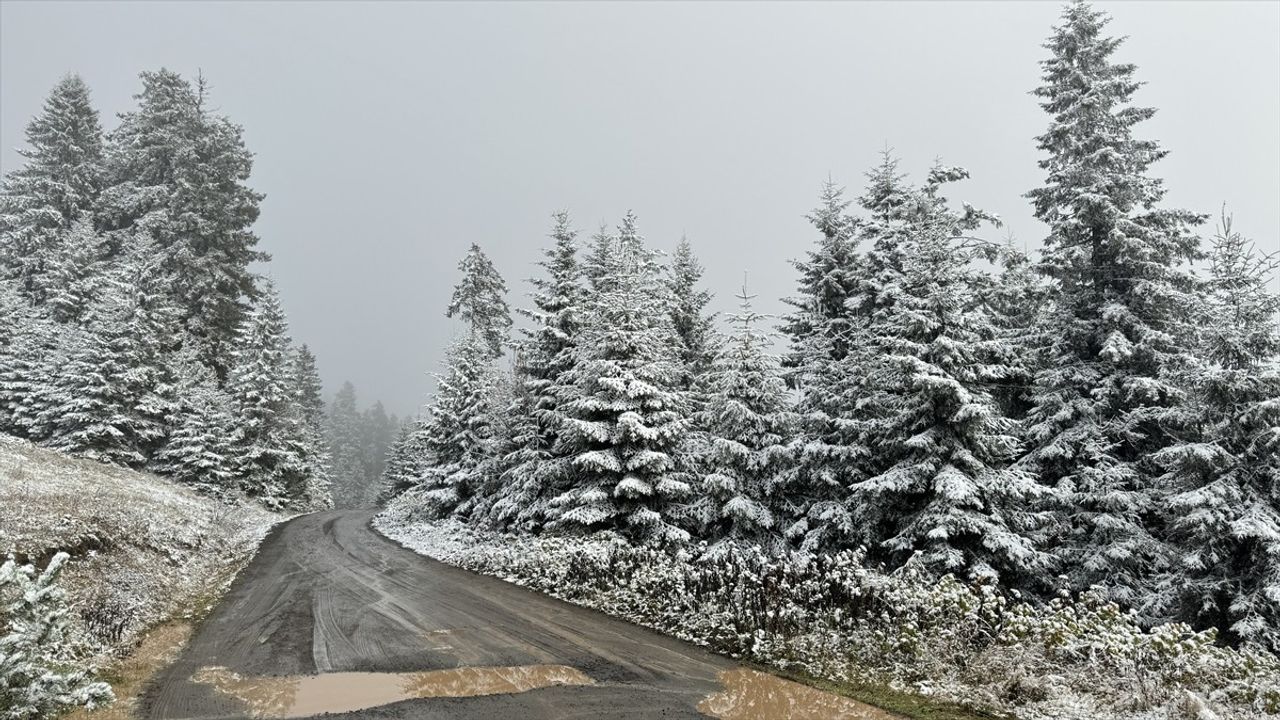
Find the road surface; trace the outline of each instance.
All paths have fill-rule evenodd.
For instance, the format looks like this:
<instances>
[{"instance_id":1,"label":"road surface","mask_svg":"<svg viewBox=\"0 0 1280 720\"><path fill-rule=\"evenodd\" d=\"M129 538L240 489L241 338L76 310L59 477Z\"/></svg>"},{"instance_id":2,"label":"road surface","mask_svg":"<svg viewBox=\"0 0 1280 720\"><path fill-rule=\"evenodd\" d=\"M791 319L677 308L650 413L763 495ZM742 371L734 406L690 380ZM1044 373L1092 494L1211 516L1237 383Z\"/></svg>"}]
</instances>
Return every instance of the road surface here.
<instances>
[{"instance_id":1,"label":"road surface","mask_svg":"<svg viewBox=\"0 0 1280 720\"><path fill-rule=\"evenodd\" d=\"M591 685L552 686L516 694L414 699L331 717L452 719L705 718L695 706L720 687L716 677L734 664L696 647L501 581L454 568L408 551L369 528L372 511L339 511L302 516L276 527L175 663L157 677L142 706L144 718L229 718L249 715L245 702L209 683L192 680L203 670L220 667L245 678L359 671L396 673L480 666L568 666L590 677Z\"/></svg>"}]
</instances>

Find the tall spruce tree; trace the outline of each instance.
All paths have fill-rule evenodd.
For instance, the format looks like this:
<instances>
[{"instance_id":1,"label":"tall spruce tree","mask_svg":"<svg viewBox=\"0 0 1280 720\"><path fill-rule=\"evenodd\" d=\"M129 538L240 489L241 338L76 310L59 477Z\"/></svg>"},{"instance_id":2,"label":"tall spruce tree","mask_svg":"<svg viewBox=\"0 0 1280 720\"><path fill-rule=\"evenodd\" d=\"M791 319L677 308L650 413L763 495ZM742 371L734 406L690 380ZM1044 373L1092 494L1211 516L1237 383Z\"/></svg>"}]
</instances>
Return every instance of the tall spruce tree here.
<instances>
[{"instance_id":1,"label":"tall spruce tree","mask_svg":"<svg viewBox=\"0 0 1280 720\"><path fill-rule=\"evenodd\" d=\"M689 478L680 470L679 454L690 425L688 402L679 387L679 368L674 335L663 301L661 272L653 252L647 249L636 229L635 215L627 213L607 259L613 270L611 277L601 277L604 293L596 297L557 407L560 453L569 458L575 476L574 485L551 501L556 510L555 526L583 530L616 529L639 541L660 544L687 540L678 504L690 495Z\"/></svg>"},{"instance_id":2,"label":"tall spruce tree","mask_svg":"<svg viewBox=\"0 0 1280 720\"><path fill-rule=\"evenodd\" d=\"M941 193L942 185L969 177L963 169L934 166L923 188L909 196L910 219L900 252L904 271L890 305L881 305L869 327L874 352L869 359L864 433L877 474L850 486L850 510L870 543L872 555L898 566L918 552L923 563L937 571L999 579L1008 583L1031 581L1048 563L1029 538L1040 520L1029 509L1044 491L1028 472L1010 466L1018 450L1012 422L1003 417L987 385L1009 380L1005 342L975 295L988 286L973 267L976 253L967 235L993 217L965 205L962 211L953 211Z\"/></svg>"},{"instance_id":3,"label":"tall spruce tree","mask_svg":"<svg viewBox=\"0 0 1280 720\"><path fill-rule=\"evenodd\" d=\"M98 114L90 102L89 89L77 75L67 75L53 88L41 112L26 128L27 147L17 150L26 163L6 176L0 188L0 277L16 280L20 290L36 305L44 304L48 296L49 268L60 233L69 230L77 220L92 221L92 212L103 184L103 136Z\"/></svg>"},{"instance_id":4,"label":"tall spruce tree","mask_svg":"<svg viewBox=\"0 0 1280 720\"><path fill-rule=\"evenodd\" d=\"M1161 181L1149 175L1150 166L1167 154L1156 142L1135 138L1134 129L1156 111L1131 104L1139 85L1133 65L1112 60L1121 40L1103 35L1109 17L1084 2L1072 2L1046 44L1051 57L1043 62L1043 83L1035 92L1052 123L1038 139L1047 184L1028 193L1038 218L1049 226L1040 267L1053 282L1047 336L1052 339L1043 369L1037 374L1027 433L1032 446L1028 460L1044 482L1061 490L1060 527L1054 550L1078 587L1106 583L1119 601L1138 601L1151 578L1169 559L1158 535L1159 470L1152 458L1173 443L1184 395L1170 379L1191 362L1189 316L1195 306L1195 281L1184 265L1201 254L1192 227L1202 222L1202 215L1159 206L1166 192Z\"/></svg>"},{"instance_id":5,"label":"tall spruce tree","mask_svg":"<svg viewBox=\"0 0 1280 720\"><path fill-rule=\"evenodd\" d=\"M257 302L242 322L235 343L234 361L226 384L237 415L237 424L234 439L237 480L240 489L271 507L283 507L304 494L307 480L307 468L301 453L302 422L295 404L287 321L272 284L265 280Z\"/></svg>"},{"instance_id":6,"label":"tall spruce tree","mask_svg":"<svg viewBox=\"0 0 1280 720\"><path fill-rule=\"evenodd\" d=\"M752 298L744 287L739 297L740 311L729 317L736 329L718 353L709 371L707 402L698 419L709 436L708 472L703 476L695 507L701 538L710 540L760 544L767 547L775 545L775 522L767 493L776 474L789 462L790 415L788 411L787 390L775 361L765 353L770 338L756 326L764 317L752 311Z\"/></svg>"},{"instance_id":7,"label":"tall spruce tree","mask_svg":"<svg viewBox=\"0 0 1280 720\"><path fill-rule=\"evenodd\" d=\"M1206 366L1184 376L1191 397L1187 409L1194 420L1183 441L1161 450L1156 459L1169 471L1160 484L1173 490L1162 504L1169 539L1175 551L1175 560L1149 600L1164 615L1214 629L1229 641L1252 641L1273 649L1280 648L1280 363L1280 329L1277 325L1280 297L1267 291L1267 282L1280 263L1280 255L1263 256L1224 219L1212 247L1203 330L1198 345Z\"/></svg>"},{"instance_id":8,"label":"tall spruce tree","mask_svg":"<svg viewBox=\"0 0 1280 720\"><path fill-rule=\"evenodd\" d=\"M489 456L493 434L491 405L493 380L491 348L483 336L469 335L452 344L447 357L444 375L440 376L434 398L422 427L421 441L424 452L424 466L419 487L425 511L435 516L444 516L467 507L474 499L478 483L477 467Z\"/></svg>"},{"instance_id":9,"label":"tall spruce tree","mask_svg":"<svg viewBox=\"0 0 1280 720\"><path fill-rule=\"evenodd\" d=\"M860 466L867 453L855 423L864 356L860 353L868 311L866 259L857 250L864 229L848 212L851 202L844 199L844 189L829 180L823 187L820 205L807 217L820 236L805 260L791 263L800 273L797 296L785 301L795 309L784 318L783 332L789 336L790 348L782 360L790 382L798 391L798 433L794 440L794 463L776 478L771 492L785 535L809 551L854 544L857 531L847 509L848 484L860 478ZM878 180L874 174L869 177L873 188Z\"/></svg>"},{"instance_id":10,"label":"tall spruce tree","mask_svg":"<svg viewBox=\"0 0 1280 720\"><path fill-rule=\"evenodd\" d=\"M530 294L533 307L518 311L532 321L532 327L523 329L517 355L518 382L522 385L513 395L511 432L515 441L505 460L503 497L495 504L495 519L502 523L519 522L526 527L539 527L547 518L546 499L563 490L569 468L555 456L558 400L566 372L573 366L579 333L586 313L586 295L576 236L567 211L553 214L552 246L544 251L544 258L538 263L546 275L529 280L534 289Z\"/></svg>"},{"instance_id":11,"label":"tall spruce tree","mask_svg":"<svg viewBox=\"0 0 1280 720\"><path fill-rule=\"evenodd\" d=\"M507 288L504 280L479 246L473 243L458 267L463 276L455 288L446 312L447 317L458 317L468 324L470 333L485 343L491 358L501 357L508 340L508 333L512 323L508 306L505 299Z\"/></svg>"},{"instance_id":12,"label":"tall spruce tree","mask_svg":"<svg viewBox=\"0 0 1280 720\"><path fill-rule=\"evenodd\" d=\"M702 382L716 354L715 315L707 310L714 296L701 287L704 270L687 239L682 237L667 268L667 289L671 298L670 317L679 345L679 354L682 365L681 386L687 391L700 390Z\"/></svg>"},{"instance_id":13,"label":"tall spruce tree","mask_svg":"<svg viewBox=\"0 0 1280 720\"><path fill-rule=\"evenodd\" d=\"M176 280L173 290L187 331L206 362L225 378L238 330L257 291L250 265L268 257L256 249L258 239L249 228L258 216L261 196L246 185L252 166L252 154L245 148L240 127L212 111L203 77L194 86L176 73L165 69L141 73L142 91L137 95L138 109L122 115L119 126L110 134L107 161L109 185L102 194L101 215L108 228L128 228L151 237L159 245L166 267Z\"/></svg>"},{"instance_id":14,"label":"tall spruce tree","mask_svg":"<svg viewBox=\"0 0 1280 720\"><path fill-rule=\"evenodd\" d=\"M353 384L349 381L344 383L336 394L329 408L327 424L328 444L332 462L332 490L335 504L339 507L357 507L363 504L364 494L364 442L362 420L358 407L357 395Z\"/></svg>"},{"instance_id":15,"label":"tall spruce tree","mask_svg":"<svg viewBox=\"0 0 1280 720\"><path fill-rule=\"evenodd\" d=\"M314 354L304 343L293 352L292 370L294 403L302 426L301 458L306 467L308 477L302 498L295 500L295 505L302 509L318 510L333 507L331 468L332 464L325 429L325 403L323 397L323 388Z\"/></svg>"}]
</instances>

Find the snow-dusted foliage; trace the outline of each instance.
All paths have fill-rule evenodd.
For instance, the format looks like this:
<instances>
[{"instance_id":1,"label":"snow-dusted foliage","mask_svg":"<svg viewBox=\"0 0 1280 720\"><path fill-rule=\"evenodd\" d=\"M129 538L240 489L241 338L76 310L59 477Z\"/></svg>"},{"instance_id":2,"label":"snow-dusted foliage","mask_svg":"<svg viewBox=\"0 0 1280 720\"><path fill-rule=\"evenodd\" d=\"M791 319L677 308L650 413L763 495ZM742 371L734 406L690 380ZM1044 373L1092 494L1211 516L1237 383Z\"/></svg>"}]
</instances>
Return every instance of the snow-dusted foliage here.
<instances>
[{"instance_id":1,"label":"snow-dusted foliage","mask_svg":"<svg viewBox=\"0 0 1280 720\"><path fill-rule=\"evenodd\" d=\"M554 214L553 243L539 263L546 276L530 279L532 307L518 311L532 321L534 327L521 330L524 336L517 346L516 382L510 407L503 408L511 420L510 445L499 470L504 476L500 497L495 500L492 514L495 521L502 524L516 523L526 528L540 528L549 518L547 501L564 490L570 476L569 466L557 453L559 397L565 394L566 372L574 365L581 327L586 318L587 302L582 268L578 256L577 231L573 229L568 213L561 211Z\"/></svg>"},{"instance_id":2,"label":"snow-dusted foliage","mask_svg":"<svg viewBox=\"0 0 1280 720\"><path fill-rule=\"evenodd\" d=\"M504 297L507 290L505 281L479 246L473 243L457 267L463 276L455 288L446 312L447 317L458 317L468 324L470 333L485 345L491 358L501 357L508 340L508 333L512 323L508 306Z\"/></svg>"},{"instance_id":3,"label":"snow-dusted foliage","mask_svg":"<svg viewBox=\"0 0 1280 720\"><path fill-rule=\"evenodd\" d=\"M740 296L740 312L729 317L735 328L707 371L705 406L697 419L707 436L708 453L699 469L705 471L693 506L699 536L713 542L749 542L769 546L776 537L775 521L767 494L774 478L792 460L787 443L792 429L785 384L775 360L766 353L769 336L756 325L764 318L751 309L752 298L744 286Z\"/></svg>"},{"instance_id":4,"label":"snow-dusted foliage","mask_svg":"<svg viewBox=\"0 0 1280 720\"><path fill-rule=\"evenodd\" d=\"M0 565L0 718L7 720L43 720L80 707L92 709L111 702L115 699L110 687L77 664L79 650L69 638L69 610L64 591L56 582L69 557L67 553L57 553L43 570L27 565L18 565L12 558Z\"/></svg>"},{"instance_id":5,"label":"snow-dusted foliage","mask_svg":"<svg viewBox=\"0 0 1280 720\"><path fill-rule=\"evenodd\" d=\"M1225 216L1210 252L1211 270L1199 349L1205 363L1182 379L1190 395L1184 410L1192 420L1181 440L1162 450L1155 459L1169 471L1159 482L1170 491L1161 508L1175 560L1157 585L1153 601L1165 604L1162 615L1188 619L1201 626L1216 628L1228 639L1252 641L1280 649L1280 369L1274 361L1280 354L1280 297L1267 291L1267 282L1280 264L1280 256L1259 254Z\"/></svg>"},{"instance_id":6,"label":"snow-dusted foliage","mask_svg":"<svg viewBox=\"0 0 1280 720\"><path fill-rule=\"evenodd\" d=\"M303 458L304 424L298 414L294 401L293 375L286 319L272 285L265 282L257 302L242 323L236 341L235 361L229 375L227 386L238 417L233 440L235 454L233 463L239 488L250 494L262 497L268 507L281 507L304 497L307 478L307 468Z\"/></svg>"},{"instance_id":7,"label":"snow-dusted foliage","mask_svg":"<svg viewBox=\"0 0 1280 720\"><path fill-rule=\"evenodd\" d=\"M301 509L315 510L331 508L334 504L332 489L332 462L329 448L325 438L325 406L322 386L315 357L307 345L303 344L294 351L292 367L293 397L302 427L300 440L302 459L307 468L307 478L301 501L294 503Z\"/></svg>"},{"instance_id":8,"label":"snow-dusted foliage","mask_svg":"<svg viewBox=\"0 0 1280 720\"><path fill-rule=\"evenodd\" d=\"M939 578L914 561L889 574L867 565L861 552L847 551L808 558L778 558L751 547L733 546L716 553L665 550L634 545L609 532L590 538L493 534L454 522L418 524L409 519L412 504L396 501L374 523L379 530L414 550L458 566L488 574L636 622L730 655L841 681L883 683L1026 720L1160 720L1189 717L1265 718L1280 710L1280 659L1258 650L1235 651L1215 645L1213 632L1196 633L1185 625L1169 624L1144 631L1131 614L1093 591L1040 604L1024 602L986 582L970 584L948 575Z\"/></svg>"},{"instance_id":9,"label":"snow-dusted foliage","mask_svg":"<svg viewBox=\"0 0 1280 720\"><path fill-rule=\"evenodd\" d=\"M251 230L261 197L245 186L252 163L238 127L212 111L203 78L194 86L172 71L143 72L138 104L105 139L83 81L71 75L56 84L41 113L29 124L23 165L5 176L0 198L0 430L73 453L126 466L155 468L207 489L225 488L225 446L245 404L225 404L236 334L257 286L248 264L265 259ZM309 496L324 496L323 448L305 432L293 441ZM289 398L281 412L296 415L301 398ZM201 371L189 372L200 363L215 372L210 384Z\"/></svg>"},{"instance_id":10,"label":"snow-dusted foliage","mask_svg":"<svg viewBox=\"0 0 1280 720\"><path fill-rule=\"evenodd\" d=\"M1049 566L1029 537L1038 524L1033 509L1044 490L1027 471L1011 466L1019 450L1012 423L1003 417L987 385L1010 380L1001 337L991 317L983 311L973 293L987 283L977 280L974 258L976 240L969 235L992 217L967 205L955 211L941 194L944 184L968 177L963 169L934 166L923 188L903 192L904 233L896 250L903 268L889 302L880 302L866 327L871 352L857 354L863 361L862 435L873 454L864 465L876 474L849 485L849 514L856 519L873 557L898 566L917 554L921 563L941 573L998 578L1012 584L1042 575Z\"/></svg>"},{"instance_id":11,"label":"snow-dusted foliage","mask_svg":"<svg viewBox=\"0 0 1280 720\"><path fill-rule=\"evenodd\" d=\"M602 244L609 274L600 278L600 293L594 298L571 368L566 373L556 413L559 451L573 468L574 480L568 490L550 500L556 511L555 526L580 530L619 529L638 541L661 543L686 540L689 534L676 522L677 503L686 499L692 489L677 457L690 426L688 400L678 385L680 365L666 308L660 267L637 231L635 216L629 212L619 227L617 236Z\"/></svg>"},{"instance_id":12,"label":"snow-dusted foliage","mask_svg":"<svg viewBox=\"0 0 1280 720\"><path fill-rule=\"evenodd\" d=\"M233 348L251 299L257 296L256 280L249 265L268 256L256 249L258 239L249 228L257 218L262 195L245 186L252 167L252 155L243 144L241 127L215 112L203 76L194 85L169 69L141 73L142 90L136 97L138 108L122 115L120 124L109 136L106 159L108 181L99 205L100 222L110 229L126 228L150 238L160 247L166 270L175 280L172 287L183 324L207 364L226 377Z\"/></svg>"},{"instance_id":13,"label":"snow-dusted foliage","mask_svg":"<svg viewBox=\"0 0 1280 720\"><path fill-rule=\"evenodd\" d=\"M1084 2L1072 2L1046 44L1051 56L1043 62L1043 84L1034 91L1052 122L1038 139L1047 183L1029 193L1037 217L1048 225L1040 266L1052 281L1046 335L1050 340L1042 370L1037 374L1027 436L1031 446L1027 460L1044 482L1060 490L1058 531L1052 548L1077 588L1104 582L1122 602L1141 603L1150 590L1149 579L1170 561L1154 517L1160 493L1157 453L1175 443L1186 395L1173 378L1193 363L1191 315L1199 303L1187 263L1200 255L1198 239L1190 230L1204 218L1187 211L1160 207L1166 188L1148 173L1151 165L1168 154L1156 142L1135 137L1137 126L1156 112L1131 102L1138 87L1134 67L1111 58L1122 40L1104 35L1109 17Z\"/></svg>"},{"instance_id":14,"label":"snow-dusted foliage","mask_svg":"<svg viewBox=\"0 0 1280 720\"><path fill-rule=\"evenodd\" d=\"M103 184L103 136L98 113L91 105L88 88L78 75L68 75L56 84L45 103L42 112L25 128L28 147L17 150L26 163L6 176L0 189L0 278L16 281L19 289L33 305L42 305L49 300L54 283L50 272L63 242L62 235L78 221L88 221Z\"/></svg>"},{"instance_id":15,"label":"snow-dusted foliage","mask_svg":"<svg viewBox=\"0 0 1280 720\"><path fill-rule=\"evenodd\" d=\"M669 314L678 343L679 359L682 365L680 384L681 388L699 398L705 387L705 377L716 354L717 336L715 330L716 315L708 309L714 295L702 288L702 279L705 269L694 254L692 246L686 238L682 237L667 267L667 290L671 299Z\"/></svg>"},{"instance_id":16,"label":"snow-dusted foliage","mask_svg":"<svg viewBox=\"0 0 1280 720\"><path fill-rule=\"evenodd\" d=\"M421 442L425 460L418 490L426 512L440 516L456 511L463 513L469 511L468 501L473 499L478 482L477 469L488 455L493 436L492 388L495 380L488 341L482 336L469 335L454 343L449 350L444 374L439 377L436 391L421 428Z\"/></svg>"},{"instance_id":17,"label":"snow-dusted foliage","mask_svg":"<svg viewBox=\"0 0 1280 720\"><path fill-rule=\"evenodd\" d=\"M169 429L167 442L153 457L151 463L155 471L213 496L224 496L234 489L237 469L234 464L236 449L232 441L235 428L235 419L230 398L218 387L214 373L190 351L183 351L172 361L171 370L175 376L173 391L174 400L166 420Z\"/></svg>"}]
</instances>

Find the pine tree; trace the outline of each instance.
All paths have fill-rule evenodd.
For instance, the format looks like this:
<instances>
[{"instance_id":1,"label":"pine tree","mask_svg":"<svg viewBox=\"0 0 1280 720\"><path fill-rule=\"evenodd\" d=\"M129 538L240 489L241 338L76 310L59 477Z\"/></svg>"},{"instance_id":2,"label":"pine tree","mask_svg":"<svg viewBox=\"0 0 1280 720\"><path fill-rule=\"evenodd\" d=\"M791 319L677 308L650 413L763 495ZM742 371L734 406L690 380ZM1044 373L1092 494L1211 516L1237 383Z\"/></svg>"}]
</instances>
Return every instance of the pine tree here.
<instances>
[{"instance_id":1,"label":"pine tree","mask_svg":"<svg viewBox=\"0 0 1280 720\"><path fill-rule=\"evenodd\" d=\"M7 175L0 190L0 277L17 280L21 291L38 306L47 300L49 266L59 232L69 230L77 220L89 221L103 182L103 137L98 114L90 102L88 86L77 76L68 74L54 87L45 103L43 112L29 123L26 129L27 148L17 150L26 164Z\"/></svg>"},{"instance_id":2,"label":"pine tree","mask_svg":"<svg viewBox=\"0 0 1280 720\"><path fill-rule=\"evenodd\" d=\"M229 398L219 389L215 374L188 350L180 353L170 364L175 377L172 409L166 420L170 430L166 442L152 460L152 467L159 473L213 496L225 496L235 489L236 469L233 465L235 450L232 440L236 423Z\"/></svg>"},{"instance_id":3,"label":"pine tree","mask_svg":"<svg viewBox=\"0 0 1280 720\"><path fill-rule=\"evenodd\" d=\"M1044 492L1030 474L1010 466L1019 448L1010 421L1001 415L987 384L1009 380L1005 343L974 294L989 285L977 277L973 265L976 253L967 234L993 218L967 205L957 213L939 193L943 184L969 177L965 170L935 166L923 188L909 199L910 220L903 244L896 249L903 261L903 275L894 292L892 305L881 305L869 327L876 352L868 368L863 435L872 451L875 475L850 486L850 510L871 544L872 555L899 566L918 551L924 564L936 571L999 579L1007 583L1034 578L1047 562L1028 537L1039 519L1026 509Z\"/></svg>"},{"instance_id":4,"label":"pine tree","mask_svg":"<svg viewBox=\"0 0 1280 720\"><path fill-rule=\"evenodd\" d=\"M858 251L860 225L847 211L851 203L844 199L844 189L829 180L824 186L820 205L807 217L820 234L815 249L808 252L807 260L792 263L800 273L797 297L784 300L795 310L784 318L783 332L789 336L790 348L783 360L789 382L799 390L797 409L800 422L794 444L792 466L775 478L771 493L775 499L775 509L786 536L799 542L803 549L811 551L851 544L856 540L856 530L847 511L847 486L859 477L859 466L867 453L852 421L856 414L863 356L848 357L862 342L867 313L865 261Z\"/></svg>"},{"instance_id":5,"label":"pine tree","mask_svg":"<svg viewBox=\"0 0 1280 720\"><path fill-rule=\"evenodd\" d=\"M241 128L208 108L207 86L201 77L195 87L176 73L163 69L141 74L142 87L137 110L122 115L120 125L110 134L107 158L109 185L102 195L102 218L109 228L129 228L148 235L161 247L166 268L176 279L174 291L186 330L198 345L203 360L225 378L239 327L257 290L250 264L268 257L256 249L257 238L249 228L258 216L262 195L245 186L252 167L252 155L244 146Z\"/></svg>"},{"instance_id":6,"label":"pine tree","mask_svg":"<svg viewBox=\"0 0 1280 720\"><path fill-rule=\"evenodd\" d=\"M294 402L302 428L302 440L301 459L305 466L308 478L302 497L294 503L302 509L313 510L327 509L333 506L331 470L332 465L325 429L325 419L326 411L321 380L319 375L315 356L304 343L294 352L292 373Z\"/></svg>"},{"instance_id":7,"label":"pine tree","mask_svg":"<svg viewBox=\"0 0 1280 720\"><path fill-rule=\"evenodd\" d=\"M380 500L388 500L397 496L416 485L420 480L422 473L422 461L426 452L423 439L423 419L416 417L401 424L396 438L389 448L381 481Z\"/></svg>"},{"instance_id":8,"label":"pine tree","mask_svg":"<svg viewBox=\"0 0 1280 720\"><path fill-rule=\"evenodd\" d=\"M360 507L364 498L364 438L356 391L350 381L344 383L334 398L329 408L327 426L329 450L332 461L332 489L335 505L339 507Z\"/></svg>"},{"instance_id":9,"label":"pine tree","mask_svg":"<svg viewBox=\"0 0 1280 720\"><path fill-rule=\"evenodd\" d=\"M683 367L681 385L687 392L698 389L716 354L715 315L706 310L713 297L710 292L700 289L704 268L694 255L687 238L682 238L667 269L667 288L671 298L670 316L679 344L679 355Z\"/></svg>"},{"instance_id":10,"label":"pine tree","mask_svg":"<svg viewBox=\"0 0 1280 720\"><path fill-rule=\"evenodd\" d=\"M539 527L547 518L546 500L554 493L562 492L567 468L554 454L556 445L558 396L564 392L560 384L573 363L579 334L586 310L586 297L576 238L567 211L554 213L553 245L544 251L544 258L539 264L545 272L545 277L531 279L533 308L518 311L532 321L534 327L522 330L524 337L518 347L516 368L520 385L513 394L512 406L508 410L512 447L504 459L505 483L502 496L495 506L495 519L502 523L518 521L528 527Z\"/></svg>"},{"instance_id":11,"label":"pine tree","mask_svg":"<svg viewBox=\"0 0 1280 720\"><path fill-rule=\"evenodd\" d=\"M301 455L302 422L294 401L287 322L273 286L268 280L263 286L257 303L241 324L235 343L234 361L227 382L227 390L231 397L237 418L236 432L233 437L238 485L247 494L260 498L268 507L282 507L305 494L307 468Z\"/></svg>"},{"instance_id":12,"label":"pine tree","mask_svg":"<svg viewBox=\"0 0 1280 720\"><path fill-rule=\"evenodd\" d=\"M740 312L729 317L737 329L717 355L709 371L707 403L698 420L710 436L709 471L702 479L701 492L695 503L701 538L722 541L754 543L768 547L774 545L775 521L766 495L774 477L791 460L787 444L791 432L785 384L773 359L764 353L770 338L754 326L764 317L751 310L753 297L744 288L739 296Z\"/></svg>"},{"instance_id":13,"label":"pine tree","mask_svg":"<svg viewBox=\"0 0 1280 720\"><path fill-rule=\"evenodd\" d=\"M426 511L436 516L443 516L467 507L474 497L478 483L476 469L488 455L493 434L492 413L488 403L492 397L491 347L483 336L467 336L452 345L447 356L445 372L439 379L434 398L423 425L421 442L425 452L420 487Z\"/></svg>"},{"instance_id":14,"label":"pine tree","mask_svg":"<svg viewBox=\"0 0 1280 720\"><path fill-rule=\"evenodd\" d=\"M506 283L479 246L473 243L458 267L463 276L453 293L446 314L450 318L457 316L468 323L470 333L481 340L487 347L491 358L501 357L508 338L508 332L512 324L509 310L504 296L507 290Z\"/></svg>"},{"instance_id":15,"label":"pine tree","mask_svg":"<svg viewBox=\"0 0 1280 720\"><path fill-rule=\"evenodd\" d=\"M1259 255L1251 244L1232 228L1230 217L1224 217L1212 249L1204 323L1198 347L1207 364L1182 380L1191 397L1187 410L1193 417L1192 428L1183 441L1161 450L1156 459L1169 471L1159 482L1173 491L1163 502L1163 514L1177 558L1154 592L1148 604L1169 606L1174 617L1202 627L1214 627L1229 641L1252 641L1273 649L1280 648L1280 365L1280 330L1277 326L1280 297L1267 291L1268 279L1280 264L1280 255Z\"/></svg>"},{"instance_id":16,"label":"pine tree","mask_svg":"<svg viewBox=\"0 0 1280 720\"><path fill-rule=\"evenodd\" d=\"M57 580L70 556L59 551L42 572L30 565L18 566L12 558L0 565L0 716L6 720L40 720L59 716L74 708L91 709L111 703L115 699L109 684L94 679L89 670L68 668L61 658L73 654L68 603Z\"/></svg>"},{"instance_id":17,"label":"pine tree","mask_svg":"<svg viewBox=\"0 0 1280 720\"><path fill-rule=\"evenodd\" d=\"M1139 86L1133 65L1113 62L1112 55L1122 40L1102 35L1109 18L1082 1L1069 4L1046 47L1052 56L1042 63L1044 84L1035 91L1052 119L1048 130L1038 138L1048 182L1029 193L1037 217L1051 228L1044 242L1041 269L1053 282L1046 336L1053 340L1037 378L1027 429L1032 448L1027 459L1044 481L1062 491L1056 553L1078 587L1106 583L1120 602L1138 600L1151 576L1168 562L1155 517L1160 491L1154 456L1173 442L1183 395L1170 379L1191 361L1188 316L1195 305L1195 281L1183 264L1199 256L1198 241L1189 229L1204 219L1190 212L1159 207L1165 191L1161 181L1148 175L1149 167L1167 154L1156 142L1134 138L1134 128L1155 112L1130 103Z\"/></svg>"},{"instance_id":18,"label":"pine tree","mask_svg":"<svg viewBox=\"0 0 1280 720\"><path fill-rule=\"evenodd\" d=\"M387 450L393 439L396 429L380 401L376 402L364 412L361 419L361 505L371 504L376 498L379 480L384 470Z\"/></svg>"},{"instance_id":19,"label":"pine tree","mask_svg":"<svg viewBox=\"0 0 1280 720\"><path fill-rule=\"evenodd\" d=\"M151 244L143 240L132 247L112 276L105 281L100 299L88 309L83 331L65 329L62 334L61 366L47 374L52 377L41 405L40 427L47 428L49 444L56 449L108 463L140 468L165 440L165 419L173 409L162 388L169 381L167 357L174 336L175 311L164 291L168 284Z\"/></svg>"},{"instance_id":20,"label":"pine tree","mask_svg":"<svg viewBox=\"0 0 1280 720\"><path fill-rule=\"evenodd\" d=\"M627 213L613 247L614 275L602 286L608 289L596 299L573 367L569 372L557 412L560 454L569 458L576 476L572 487L552 500L558 514L553 525L584 530L619 529L635 540L660 544L686 540L689 534L679 527L679 502L691 494L688 479L679 469L680 447L690 427L686 398L679 388L678 361L674 353L674 334L663 302L660 268L636 231L634 214Z\"/></svg>"}]
</instances>

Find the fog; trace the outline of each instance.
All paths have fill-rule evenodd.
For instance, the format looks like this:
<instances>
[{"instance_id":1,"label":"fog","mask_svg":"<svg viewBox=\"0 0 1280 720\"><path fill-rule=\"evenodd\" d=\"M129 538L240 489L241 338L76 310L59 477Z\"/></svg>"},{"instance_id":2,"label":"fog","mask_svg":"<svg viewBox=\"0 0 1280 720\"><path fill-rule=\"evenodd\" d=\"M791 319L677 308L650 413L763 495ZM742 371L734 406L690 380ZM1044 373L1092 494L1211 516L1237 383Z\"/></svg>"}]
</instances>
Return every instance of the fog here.
<instances>
[{"instance_id":1,"label":"fog","mask_svg":"<svg viewBox=\"0 0 1280 720\"><path fill-rule=\"evenodd\" d=\"M211 81L214 105L245 127L247 144L258 156L251 185L267 195L257 229L297 339L313 346L330 391L349 378L365 402L380 398L394 413L411 414L425 400L444 347L459 327L443 315L462 253L475 241L491 255L520 306L555 209L568 209L585 235L634 208L650 244L667 250L685 233L705 264L718 309L729 310L745 273L763 311L778 312L796 277L786 261L804 254L815 234L804 218L829 175L858 195L864 173L888 145L917 180L936 157L969 168L974 177L951 195L1001 215L1015 240L1033 248L1044 233L1021 194L1042 181L1034 138L1048 122L1029 91L1038 84L1040 47L1061 10L1057 3L642 4L532 3L28 3L4 1L0 12L0 170L16 168L25 126L59 76L76 71L88 81L108 129L139 89L137 72L163 66ZM1100 3L1113 14L1112 33L1131 36L1118 56L1139 66L1140 102L1161 110L1141 131L1173 152L1153 170L1169 187L1168 203L1215 215L1226 202L1240 230L1268 250L1280 250L1280 3L1150 3Z\"/></svg>"}]
</instances>

